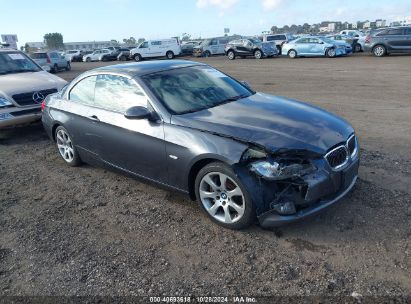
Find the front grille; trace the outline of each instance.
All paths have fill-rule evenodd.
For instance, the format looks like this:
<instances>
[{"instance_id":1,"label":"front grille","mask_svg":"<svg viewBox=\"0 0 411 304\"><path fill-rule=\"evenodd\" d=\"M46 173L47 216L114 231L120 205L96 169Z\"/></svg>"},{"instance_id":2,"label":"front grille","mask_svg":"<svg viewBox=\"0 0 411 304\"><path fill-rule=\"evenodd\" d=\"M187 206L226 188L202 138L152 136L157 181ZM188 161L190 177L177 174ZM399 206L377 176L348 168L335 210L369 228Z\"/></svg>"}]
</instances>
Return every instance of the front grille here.
<instances>
[{"instance_id":1,"label":"front grille","mask_svg":"<svg viewBox=\"0 0 411 304\"><path fill-rule=\"evenodd\" d=\"M344 166L348 161L348 152L346 146L341 145L343 146L339 146L336 148L327 153L325 157L331 167L336 170Z\"/></svg>"},{"instance_id":2,"label":"front grille","mask_svg":"<svg viewBox=\"0 0 411 304\"><path fill-rule=\"evenodd\" d=\"M25 106L38 104L42 102L35 102L33 99L33 94L37 92L42 94L45 97L50 94L58 92L57 91L57 89L48 89L46 90L36 91L18 94L13 95L12 97L17 104L21 106Z\"/></svg>"},{"instance_id":3,"label":"front grille","mask_svg":"<svg viewBox=\"0 0 411 304\"><path fill-rule=\"evenodd\" d=\"M347 144L347 146L349 153L351 157L355 156L355 155L357 152L357 143L355 135L353 135L348 139Z\"/></svg>"}]
</instances>

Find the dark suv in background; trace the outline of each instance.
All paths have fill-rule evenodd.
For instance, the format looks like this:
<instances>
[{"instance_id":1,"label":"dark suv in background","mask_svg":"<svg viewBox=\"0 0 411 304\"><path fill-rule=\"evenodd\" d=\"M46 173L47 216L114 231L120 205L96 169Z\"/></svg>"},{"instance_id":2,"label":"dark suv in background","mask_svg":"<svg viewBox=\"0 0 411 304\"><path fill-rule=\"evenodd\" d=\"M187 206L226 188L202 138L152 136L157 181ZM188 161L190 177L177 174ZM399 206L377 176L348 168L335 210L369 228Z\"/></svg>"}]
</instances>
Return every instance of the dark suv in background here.
<instances>
[{"instance_id":1,"label":"dark suv in background","mask_svg":"<svg viewBox=\"0 0 411 304\"><path fill-rule=\"evenodd\" d=\"M366 37L364 46L366 52L372 52L375 56L380 57L392 53L411 53L411 26L403 27L398 27L390 28L377 32Z\"/></svg>"},{"instance_id":2,"label":"dark suv in background","mask_svg":"<svg viewBox=\"0 0 411 304\"><path fill-rule=\"evenodd\" d=\"M238 55L242 58L249 56L253 56L257 59L260 59L264 57L272 57L278 54L278 51L272 43L263 43L261 40L252 38L245 38L243 39L233 40L226 45L225 49L225 53L230 60L234 60Z\"/></svg>"}]
</instances>

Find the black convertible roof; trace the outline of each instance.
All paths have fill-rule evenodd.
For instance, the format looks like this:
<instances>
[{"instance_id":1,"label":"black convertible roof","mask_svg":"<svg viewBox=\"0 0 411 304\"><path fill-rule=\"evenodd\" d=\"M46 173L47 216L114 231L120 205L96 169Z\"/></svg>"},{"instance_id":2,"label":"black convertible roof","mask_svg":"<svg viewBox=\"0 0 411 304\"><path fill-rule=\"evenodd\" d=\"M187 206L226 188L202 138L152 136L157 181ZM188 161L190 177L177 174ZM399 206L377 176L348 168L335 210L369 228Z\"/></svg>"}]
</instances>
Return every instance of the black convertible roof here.
<instances>
[{"instance_id":1,"label":"black convertible roof","mask_svg":"<svg viewBox=\"0 0 411 304\"><path fill-rule=\"evenodd\" d=\"M185 60L151 60L153 61L140 62L121 64L114 65L101 67L91 71L118 73L125 73L131 76L140 76L158 72L173 69L186 67L191 66L200 65L204 65L204 64L197 62Z\"/></svg>"}]
</instances>

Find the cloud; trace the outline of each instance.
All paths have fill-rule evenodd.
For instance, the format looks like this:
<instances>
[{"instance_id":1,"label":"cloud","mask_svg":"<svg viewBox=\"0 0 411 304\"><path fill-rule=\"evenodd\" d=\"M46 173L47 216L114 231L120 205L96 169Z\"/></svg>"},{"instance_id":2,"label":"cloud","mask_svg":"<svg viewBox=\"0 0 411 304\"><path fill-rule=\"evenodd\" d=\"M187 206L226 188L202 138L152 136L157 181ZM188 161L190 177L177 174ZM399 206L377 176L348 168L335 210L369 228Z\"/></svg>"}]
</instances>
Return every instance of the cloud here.
<instances>
[{"instance_id":1,"label":"cloud","mask_svg":"<svg viewBox=\"0 0 411 304\"><path fill-rule=\"evenodd\" d=\"M221 10L227 10L233 7L238 1L239 0L197 0L197 2L196 4L198 8L215 7Z\"/></svg>"},{"instance_id":2,"label":"cloud","mask_svg":"<svg viewBox=\"0 0 411 304\"><path fill-rule=\"evenodd\" d=\"M279 7L283 2L283 0L262 0L262 5L264 10L266 11L270 11L275 9Z\"/></svg>"}]
</instances>

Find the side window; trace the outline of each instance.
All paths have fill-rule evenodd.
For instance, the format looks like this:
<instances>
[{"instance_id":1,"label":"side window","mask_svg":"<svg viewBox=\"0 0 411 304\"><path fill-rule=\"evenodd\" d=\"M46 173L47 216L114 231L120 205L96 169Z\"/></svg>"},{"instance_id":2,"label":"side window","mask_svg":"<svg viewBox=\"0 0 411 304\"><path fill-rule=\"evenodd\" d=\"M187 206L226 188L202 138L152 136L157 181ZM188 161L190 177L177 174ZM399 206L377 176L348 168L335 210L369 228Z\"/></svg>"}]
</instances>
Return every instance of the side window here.
<instances>
[{"instance_id":1,"label":"side window","mask_svg":"<svg viewBox=\"0 0 411 304\"><path fill-rule=\"evenodd\" d=\"M269 43L269 41L274 41L275 40L275 36L267 36L266 39Z\"/></svg>"},{"instance_id":2,"label":"side window","mask_svg":"<svg viewBox=\"0 0 411 304\"><path fill-rule=\"evenodd\" d=\"M137 85L128 79L127 78L115 75L98 75L95 88L95 106L116 112L123 113L132 106L142 106L147 107L147 99Z\"/></svg>"},{"instance_id":3,"label":"side window","mask_svg":"<svg viewBox=\"0 0 411 304\"><path fill-rule=\"evenodd\" d=\"M216 39L212 39L210 43L210 45L217 45L217 40Z\"/></svg>"},{"instance_id":4,"label":"side window","mask_svg":"<svg viewBox=\"0 0 411 304\"><path fill-rule=\"evenodd\" d=\"M404 34L408 35L411 35L411 28L406 28L406 33Z\"/></svg>"},{"instance_id":5,"label":"side window","mask_svg":"<svg viewBox=\"0 0 411 304\"><path fill-rule=\"evenodd\" d=\"M387 35L401 35L403 34L403 30L401 29L390 29L392 30L388 30L386 34Z\"/></svg>"},{"instance_id":6,"label":"side window","mask_svg":"<svg viewBox=\"0 0 411 304\"><path fill-rule=\"evenodd\" d=\"M93 106L94 106L94 95L96 79L96 76L91 76L86 78L85 78L77 83L71 90L69 94L69 100L81 103L86 105Z\"/></svg>"},{"instance_id":7,"label":"side window","mask_svg":"<svg viewBox=\"0 0 411 304\"><path fill-rule=\"evenodd\" d=\"M141 48L148 48L148 41L147 41L143 43L140 47Z\"/></svg>"}]
</instances>

